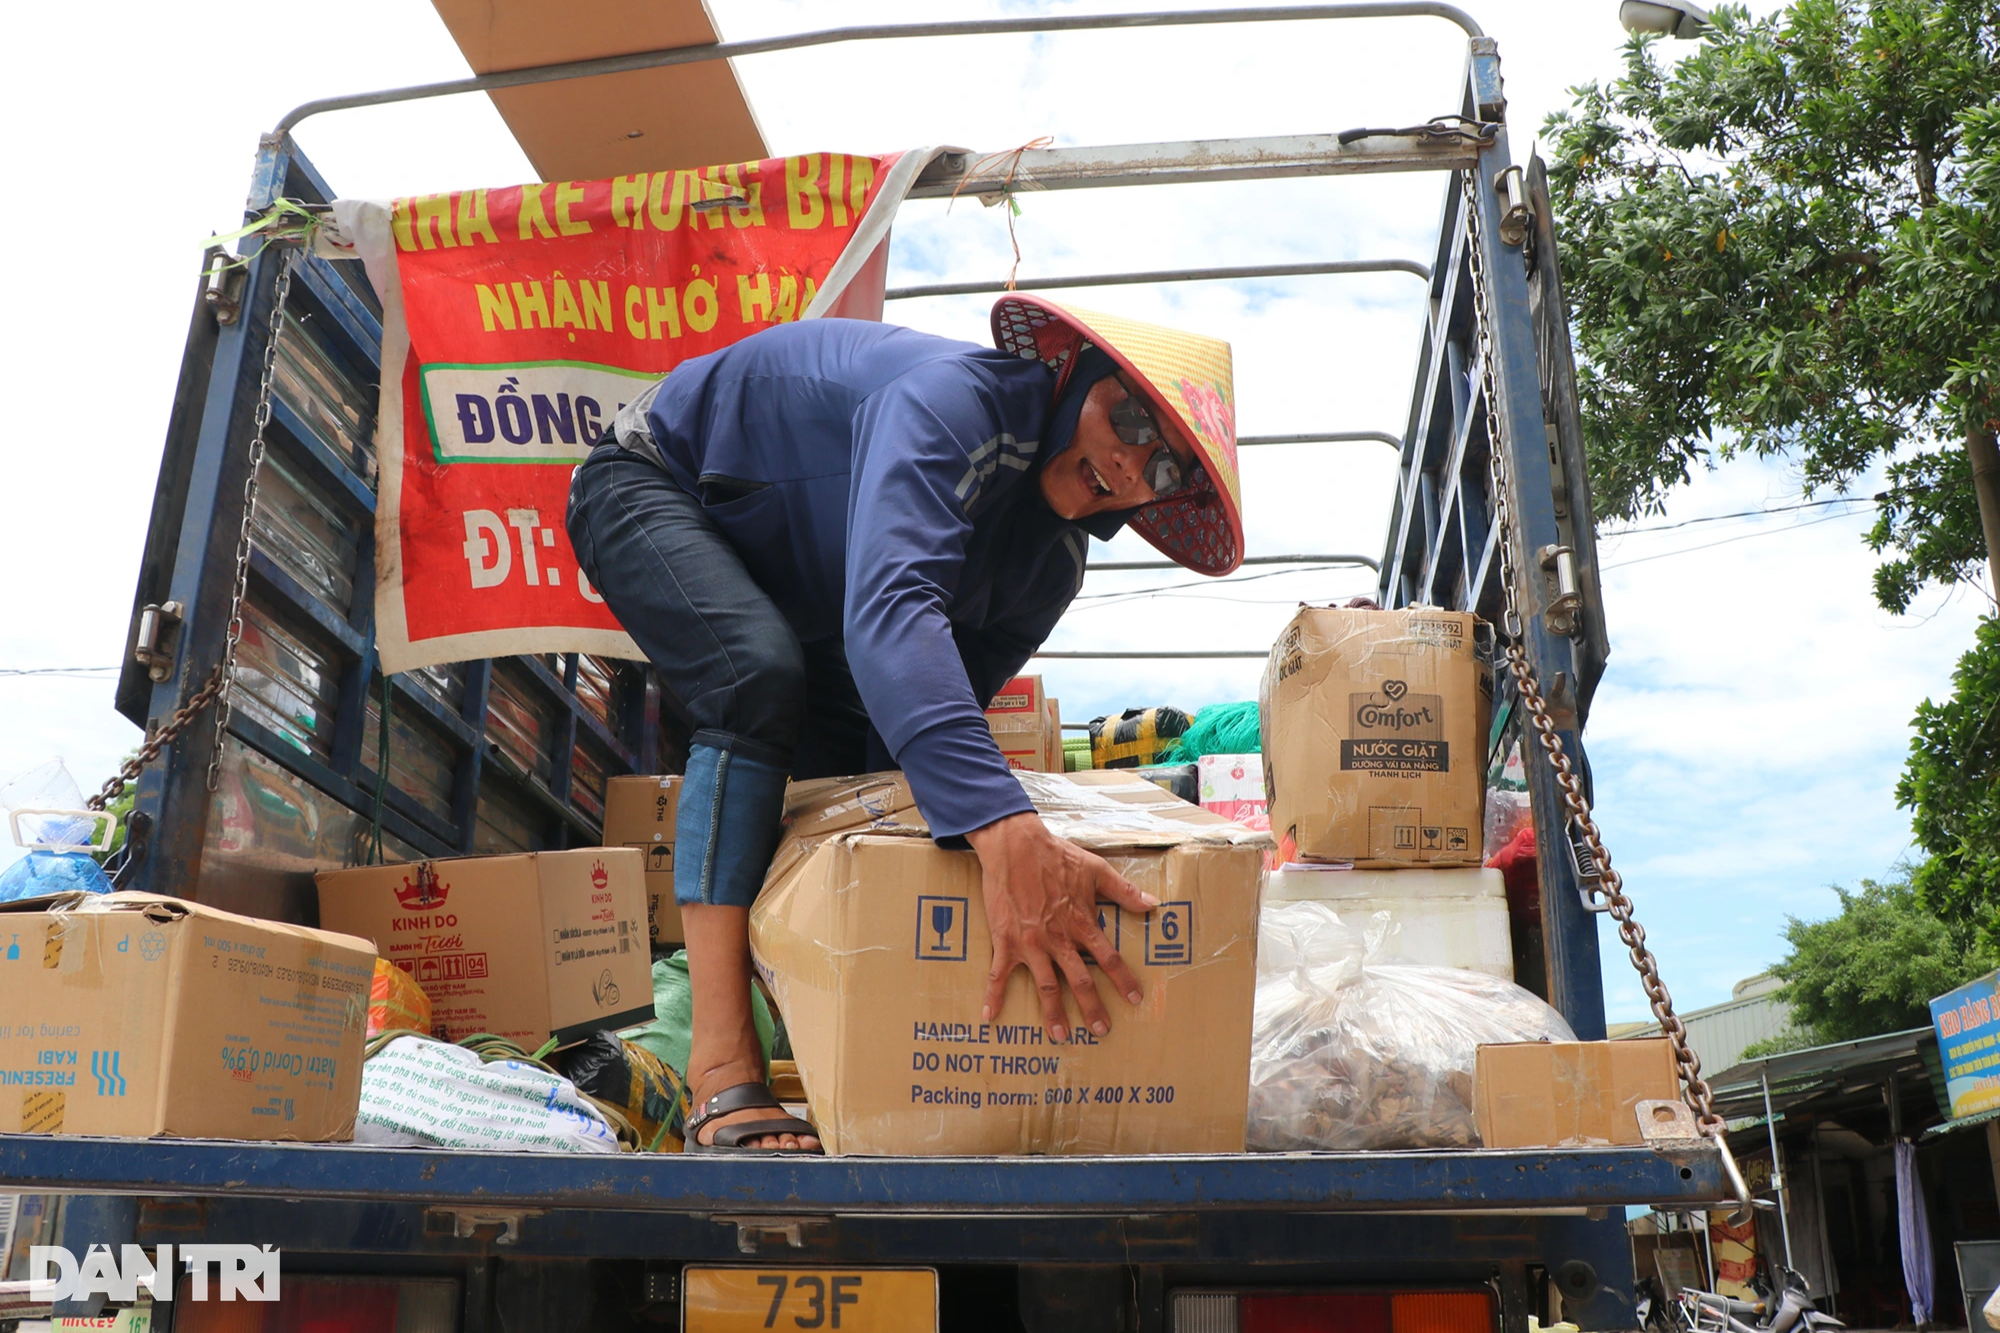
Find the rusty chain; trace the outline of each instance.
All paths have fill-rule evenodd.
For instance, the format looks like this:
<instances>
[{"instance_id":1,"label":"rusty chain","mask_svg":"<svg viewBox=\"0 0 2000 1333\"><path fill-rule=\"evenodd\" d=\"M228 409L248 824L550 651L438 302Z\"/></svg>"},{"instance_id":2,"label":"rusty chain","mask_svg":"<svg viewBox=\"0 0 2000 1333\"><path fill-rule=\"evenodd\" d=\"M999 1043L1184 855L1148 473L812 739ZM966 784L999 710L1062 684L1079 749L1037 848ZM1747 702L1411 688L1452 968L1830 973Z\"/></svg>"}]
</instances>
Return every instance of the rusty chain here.
<instances>
[{"instance_id":1,"label":"rusty chain","mask_svg":"<svg viewBox=\"0 0 2000 1333\"><path fill-rule=\"evenodd\" d=\"M263 354L260 382L243 491L243 507L235 553L231 599L222 656L202 686L178 708L164 725L151 733L140 750L86 803L89 809L100 812L208 707L218 706L214 741L206 776L206 791L214 792L219 784L222 750L231 708L227 689L244 629L243 614L261 469L267 450L266 431L272 414L271 399L277 348L296 260L295 253L286 253L279 270Z\"/></svg>"},{"instance_id":2,"label":"rusty chain","mask_svg":"<svg viewBox=\"0 0 2000 1333\"><path fill-rule=\"evenodd\" d=\"M125 784L133 780L203 711L212 703L224 689L226 678L222 664L218 665L204 685L179 708L166 723L150 735L140 750L123 764L117 774L105 782L101 790L87 800L86 809L102 813L121 793Z\"/></svg>"},{"instance_id":3,"label":"rusty chain","mask_svg":"<svg viewBox=\"0 0 2000 1333\"><path fill-rule=\"evenodd\" d=\"M1505 608L1506 664L1563 796L1567 824L1582 839L1598 875L1595 892L1616 924L1654 1015L1669 1042L1690 1105L1703 1132L1721 1143L1726 1122L1714 1109L1713 1094L1659 972L1658 963L1635 916L1635 908L1611 862L1575 766L1552 719L1536 675L1527 657L1510 510L1507 467L1489 321L1490 301L1480 243L1482 221L1475 178L1470 170L1463 173L1463 199L1469 243L1467 249L1474 290L1474 319L1487 413L1491 502L1501 536L1497 545Z\"/></svg>"}]
</instances>

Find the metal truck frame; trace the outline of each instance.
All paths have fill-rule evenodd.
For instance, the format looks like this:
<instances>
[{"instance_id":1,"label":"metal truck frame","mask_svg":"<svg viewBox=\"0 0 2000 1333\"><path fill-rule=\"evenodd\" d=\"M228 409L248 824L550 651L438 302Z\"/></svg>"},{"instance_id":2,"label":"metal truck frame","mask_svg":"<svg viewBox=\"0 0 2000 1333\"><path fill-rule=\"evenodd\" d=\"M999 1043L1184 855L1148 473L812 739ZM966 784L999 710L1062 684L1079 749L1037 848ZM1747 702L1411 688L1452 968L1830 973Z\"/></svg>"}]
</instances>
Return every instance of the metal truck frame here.
<instances>
[{"instance_id":1,"label":"metal truck frame","mask_svg":"<svg viewBox=\"0 0 2000 1333\"><path fill-rule=\"evenodd\" d=\"M1706 1140L1631 1148L1069 1159L605 1157L0 1135L0 1187L65 1196L62 1243L246 1242L281 1246L289 1272L444 1274L460 1281L465 1333L578 1326L529 1318L553 1290L638 1289L652 1315L672 1314L680 1265L693 1262L937 1265L946 1313L960 1327L1007 1283L1031 1328L1174 1329L1174 1293L1197 1288L1390 1285L1487 1290L1501 1333L1567 1317L1590 1329L1632 1326L1632 1275L1623 1206L1705 1207L1732 1198L1723 1160ZM219 264L203 274L164 452L116 705L136 724L157 728L221 660L239 529L252 525L250 597L261 645L239 664L219 790L207 790L215 709L196 721L140 779L124 887L180 894L256 915L313 920L310 870L347 861L378 828L393 856L449 856L499 847L596 844L592 786L604 773L665 771L676 744L637 665L520 658L392 678L396 762L435 762L380 791L369 759L379 690L372 636L372 492L367 452L281 395L273 410L266 516L245 514L242 493L281 247L262 245L233 279ZM977 153L942 156L919 178L914 197L1387 171L1445 172L1447 184L1433 259L1071 276L1023 285L1060 286L1401 269L1428 281L1429 303L1409 413L1400 434L1362 429L1243 439L1244 447L1378 439L1401 449L1401 472L1382 557L1268 554L1250 563L1369 563L1385 607L1425 601L1501 620L1500 542L1517 551L1524 643L1573 757L1607 651L1565 311L1541 165L1511 163L1496 43L1451 5L1359 4L864 28L627 56L306 104L262 142L247 203L253 217L281 197L321 205L334 196L288 132L317 111L842 41L978 33L1424 15L1457 23L1468 35L1462 102L1430 125L1338 135L1025 151L983 171ZM1597 929L1571 857L1544 854L1539 865L1544 975L1528 978L1587 1040L1605 1036ZM380 352L379 304L359 273L299 254L290 312L333 370L370 386ZM1540 847L1568 848L1568 824L1546 759L1524 744ZM1494 419L1505 424L1513 532L1495 524L1487 461ZM1486 273L1492 377L1483 374L1469 261L1476 244ZM1520 733L1517 704L1502 672L1500 744ZM996 282L896 289L891 298L1000 289ZM258 704L258 690L294 695L293 714ZM317 538L282 529L287 507Z\"/></svg>"}]
</instances>

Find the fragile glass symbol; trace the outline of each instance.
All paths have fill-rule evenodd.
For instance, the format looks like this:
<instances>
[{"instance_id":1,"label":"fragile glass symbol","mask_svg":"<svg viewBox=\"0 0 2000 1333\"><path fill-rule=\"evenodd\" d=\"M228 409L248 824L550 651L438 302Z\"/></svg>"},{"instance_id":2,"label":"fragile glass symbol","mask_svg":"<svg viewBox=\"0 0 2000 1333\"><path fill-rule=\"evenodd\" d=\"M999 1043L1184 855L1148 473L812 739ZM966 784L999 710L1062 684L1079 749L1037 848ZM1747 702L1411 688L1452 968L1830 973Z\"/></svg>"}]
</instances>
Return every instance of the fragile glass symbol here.
<instances>
[{"instance_id":1,"label":"fragile glass symbol","mask_svg":"<svg viewBox=\"0 0 2000 1333\"><path fill-rule=\"evenodd\" d=\"M937 950L942 952L951 948L947 935L953 924L955 913L954 905L947 903L933 903L931 907L931 928L938 934Z\"/></svg>"}]
</instances>

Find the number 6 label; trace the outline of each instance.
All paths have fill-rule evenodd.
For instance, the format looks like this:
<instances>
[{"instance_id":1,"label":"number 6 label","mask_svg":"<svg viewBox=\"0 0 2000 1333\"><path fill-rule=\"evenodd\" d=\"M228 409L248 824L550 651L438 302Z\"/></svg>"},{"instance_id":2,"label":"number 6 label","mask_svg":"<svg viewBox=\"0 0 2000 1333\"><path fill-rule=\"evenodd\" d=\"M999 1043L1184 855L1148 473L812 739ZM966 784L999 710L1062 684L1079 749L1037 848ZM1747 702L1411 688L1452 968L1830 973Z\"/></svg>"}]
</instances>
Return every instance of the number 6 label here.
<instances>
[{"instance_id":1,"label":"number 6 label","mask_svg":"<svg viewBox=\"0 0 2000 1333\"><path fill-rule=\"evenodd\" d=\"M1145 917L1146 929L1144 959L1148 966L1169 966L1186 965L1192 961L1193 909L1191 901L1164 902Z\"/></svg>"}]
</instances>

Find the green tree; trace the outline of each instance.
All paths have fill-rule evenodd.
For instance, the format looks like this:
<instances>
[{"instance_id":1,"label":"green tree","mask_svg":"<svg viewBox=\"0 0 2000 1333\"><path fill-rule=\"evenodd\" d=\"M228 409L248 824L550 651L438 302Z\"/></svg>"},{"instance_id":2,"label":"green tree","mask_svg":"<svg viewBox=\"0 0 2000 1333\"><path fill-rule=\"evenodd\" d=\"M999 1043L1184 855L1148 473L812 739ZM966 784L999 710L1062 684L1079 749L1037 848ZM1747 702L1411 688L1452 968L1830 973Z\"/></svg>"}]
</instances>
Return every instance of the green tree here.
<instances>
[{"instance_id":1,"label":"green tree","mask_svg":"<svg viewBox=\"0 0 2000 1333\"><path fill-rule=\"evenodd\" d=\"M1843 490L1877 463L1890 478L1870 542L1885 556L1874 589L1883 606L1901 612L1926 583L1964 578L1990 550L2000 558L2000 368L2000 6L1986 0L1801 0L1763 21L1734 6L1719 9L1700 47L1669 69L1656 58L1656 39L1635 39L1620 80L1577 88L1574 108L1549 119L1552 200L1576 329L1585 432L1600 517L1627 518L1656 508L1693 467L1739 454L1787 456L1800 469L1807 491ZM1974 472L1995 477L1984 531Z\"/></svg>"},{"instance_id":2,"label":"green tree","mask_svg":"<svg viewBox=\"0 0 2000 1333\"><path fill-rule=\"evenodd\" d=\"M1954 672L1952 697L1942 703L1925 701L1916 712L1909 758L1896 792L1898 804L1913 811L1913 836L1929 857L1911 876L1914 889L1926 906L1963 936L1977 936L1988 949L2000 949L2000 622L1990 618L1980 625L1974 647L1962 657Z\"/></svg>"},{"instance_id":3,"label":"green tree","mask_svg":"<svg viewBox=\"0 0 2000 1333\"><path fill-rule=\"evenodd\" d=\"M1952 925L1922 903L1908 875L1883 883L1864 879L1858 893L1836 888L1842 908L1837 916L1811 923L1790 917L1785 934L1791 953L1771 971L1786 983L1779 996L1792 1006L1793 1033L1755 1047L1745 1054L1769 1054L1782 1049L1852 1040L1929 1023L1928 1000L1996 967L1996 956L1968 925Z\"/></svg>"}]
</instances>

